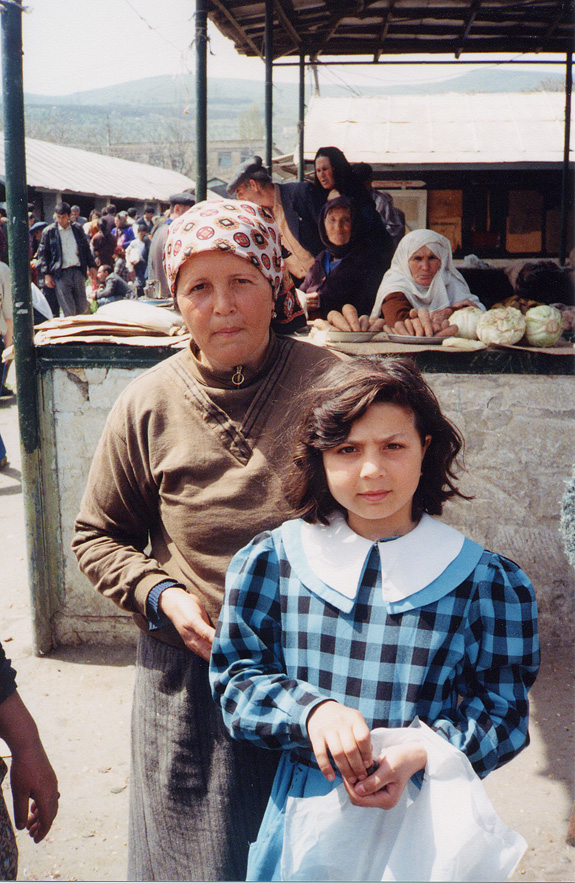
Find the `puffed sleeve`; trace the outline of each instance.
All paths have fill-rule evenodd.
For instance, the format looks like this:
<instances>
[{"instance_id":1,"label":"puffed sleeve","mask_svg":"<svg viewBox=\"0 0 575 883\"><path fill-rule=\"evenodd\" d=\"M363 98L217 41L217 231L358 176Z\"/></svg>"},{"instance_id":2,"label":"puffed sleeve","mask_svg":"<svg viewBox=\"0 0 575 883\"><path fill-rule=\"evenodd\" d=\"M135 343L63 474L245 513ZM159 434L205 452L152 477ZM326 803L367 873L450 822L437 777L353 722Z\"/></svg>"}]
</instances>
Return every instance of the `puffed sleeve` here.
<instances>
[{"instance_id":1,"label":"puffed sleeve","mask_svg":"<svg viewBox=\"0 0 575 883\"><path fill-rule=\"evenodd\" d=\"M212 649L210 675L213 697L222 710L225 725L232 736L239 740L249 740L263 747L279 749L310 745L306 727L307 718L314 707L328 698L307 682L287 677L282 648L281 606L279 586L282 566L270 533L265 532L235 555L230 564L226 579L226 594Z\"/></svg>"},{"instance_id":2,"label":"puffed sleeve","mask_svg":"<svg viewBox=\"0 0 575 883\"><path fill-rule=\"evenodd\" d=\"M483 777L512 758L529 744L528 721L528 692L535 680L540 664L536 601L532 585L521 569L510 560L491 553L485 553L475 570L473 598L466 628L466 658L457 686L461 701L453 715L435 721L433 728L447 737L449 741L465 753L479 776Z\"/></svg>"}]
</instances>

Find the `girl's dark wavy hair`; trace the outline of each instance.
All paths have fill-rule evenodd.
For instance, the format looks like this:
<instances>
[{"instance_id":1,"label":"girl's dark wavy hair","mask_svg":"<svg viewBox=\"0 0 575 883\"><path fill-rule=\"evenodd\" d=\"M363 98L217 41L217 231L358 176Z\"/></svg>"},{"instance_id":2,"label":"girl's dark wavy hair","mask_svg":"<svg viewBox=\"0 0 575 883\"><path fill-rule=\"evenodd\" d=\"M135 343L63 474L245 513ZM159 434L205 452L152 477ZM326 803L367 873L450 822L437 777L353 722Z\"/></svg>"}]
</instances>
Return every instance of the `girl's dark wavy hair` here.
<instances>
[{"instance_id":1,"label":"girl's dark wavy hair","mask_svg":"<svg viewBox=\"0 0 575 883\"><path fill-rule=\"evenodd\" d=\"M339 363L325 371L307 391L293 434L291 467L285 478L285 489L292 515L311 523L328 524L328 517L336 511L345 511L330 493L323 465L322 453L344 442L348 436L353 423L364 415L373 403L391 403L414 413L415 425L422 441L429 435L431 439L423 460L421 478L413 499L412 518L417 521L424 512L440 516L445 501L455 496L470 499L456 488L456 477L464 444L463 438L457 429L442 413L436 397L411 359L402 357L388 357L366 356Z\"/></svg>"}]
</instances>

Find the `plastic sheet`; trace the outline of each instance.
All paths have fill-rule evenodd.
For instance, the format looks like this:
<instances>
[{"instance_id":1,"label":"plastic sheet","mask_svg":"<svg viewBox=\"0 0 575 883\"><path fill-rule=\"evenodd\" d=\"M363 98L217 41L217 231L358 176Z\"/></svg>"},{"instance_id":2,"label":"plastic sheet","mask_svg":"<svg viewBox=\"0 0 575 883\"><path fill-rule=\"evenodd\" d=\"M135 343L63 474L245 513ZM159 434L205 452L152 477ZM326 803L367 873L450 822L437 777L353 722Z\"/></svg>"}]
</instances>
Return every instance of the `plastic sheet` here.
<instances>
[{"instance_id":1,"label":"plastic sheet","mask_svg":"<svg viewBox=\"0 0 575 883\"><path fill-rule=\"evenodd\" d=\"M288 798L282 865L282 880L315 881L462 881L505 881L513 872L527 846L523 837L506 826L497 815L481 783L464 754L424 724L416 720L411 727L400 729L378 729L371 732L375 757L389 746L411 740L423 741L427 750L428 759L421 791L410 781L397 806L389 811L351 805L343 784L321 798Z\"/></svg>"}]
</instances>

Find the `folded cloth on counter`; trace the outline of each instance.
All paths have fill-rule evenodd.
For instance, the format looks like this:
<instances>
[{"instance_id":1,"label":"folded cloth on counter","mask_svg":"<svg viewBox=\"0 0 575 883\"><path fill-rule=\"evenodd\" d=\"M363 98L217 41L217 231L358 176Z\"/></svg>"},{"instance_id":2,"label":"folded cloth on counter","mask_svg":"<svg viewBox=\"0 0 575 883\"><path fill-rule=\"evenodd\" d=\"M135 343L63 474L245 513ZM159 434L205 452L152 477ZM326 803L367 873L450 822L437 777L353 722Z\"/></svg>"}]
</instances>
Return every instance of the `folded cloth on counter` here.
<instances>
[{"instance_id":1,"label":"folded cloth on counter","mask_svg":"<svg viewBox=\"0 0 575 883\"><path fill-rule=\"evenodd\" d=\"M43 346L62 343L112 343L132 345L167 346L179 346L188 341L190 336L186 329L180 326L164 330L155 329L136 323L118 322L86 316L50 320L36 327L34 342L36 346Z\"/></svg>"},{"instance_id":2,"label":"folded cloth on counter","mask_svg":"<svg viewBox=\"0 0 575 883\"><path fill-rule=\"evenodd\" d=\"M180 315L170 310L131 301L121 301L101 307L95 314L90 314L56 318L37 325L34 341L37 346L74 342L103 343L113 343L148 346L180 346L191 338L182 322Z\"/></svg>"}]
</instances>

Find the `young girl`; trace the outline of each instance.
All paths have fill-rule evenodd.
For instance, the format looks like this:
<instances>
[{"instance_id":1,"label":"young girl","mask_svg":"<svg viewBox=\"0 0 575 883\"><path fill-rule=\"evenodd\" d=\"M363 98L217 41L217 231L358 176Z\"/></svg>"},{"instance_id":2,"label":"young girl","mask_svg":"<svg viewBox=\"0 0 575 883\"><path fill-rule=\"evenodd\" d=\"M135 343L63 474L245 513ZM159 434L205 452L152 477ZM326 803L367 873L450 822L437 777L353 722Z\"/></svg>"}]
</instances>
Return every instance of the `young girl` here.
<instances>
[{"instance_id":1,"label":"young girl","mask_svg":"<svg viewBox=\"0 0 575 883\"><path fill-rule=\"evenodd\" d=\"M465 754L480 777L506 762L528 744L528 690L536 678L539 660L535 597L529 580L513 562L486 550L436 519L447 499L457 495L455 470L462 440L456 428L442 415L438 401L409 359L366 357L336 364L310 390L297 430L288 494L295 519L257 537L234 557L228 570L226 597L212 650L211 673L213 692L231 736L283 751L269 804L256 843L251 847L248 880L279 880L286 798L322 795L343 782L351 801L358 806L393 808L411 776L421 777L427 758L424 744L411 742L388 749L383 756L372 758L370 729L409 726L417 716Z\"/></svg>"}]
</instances>

